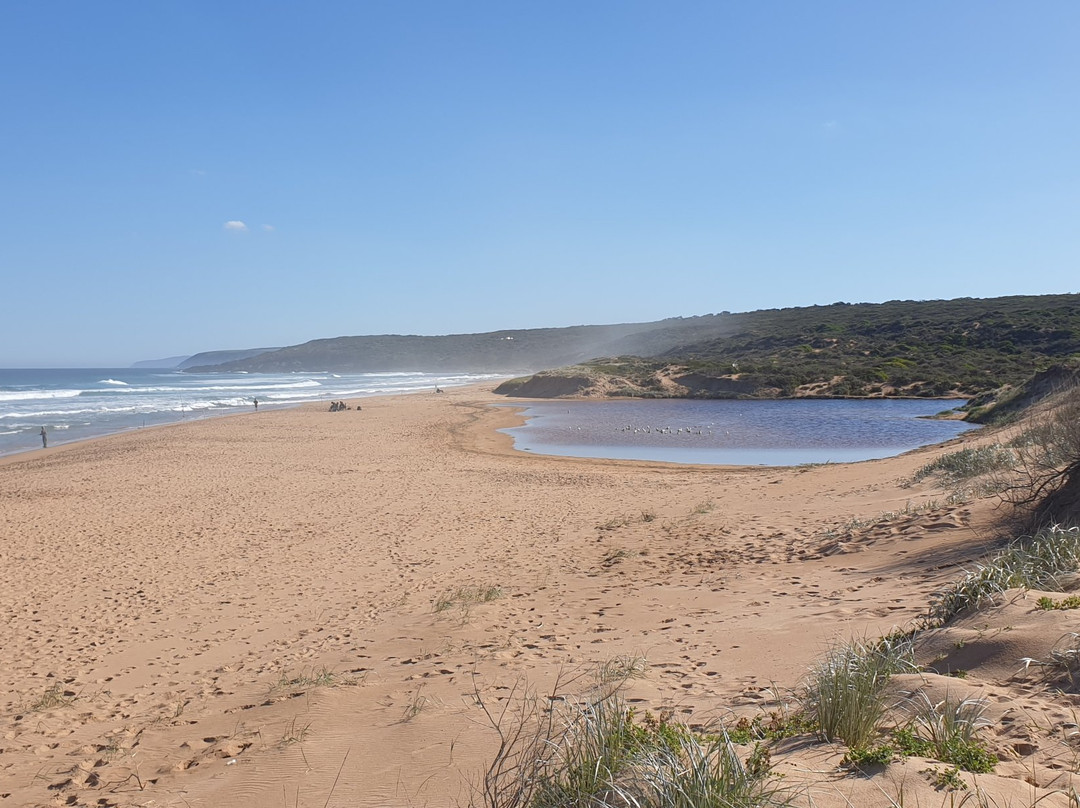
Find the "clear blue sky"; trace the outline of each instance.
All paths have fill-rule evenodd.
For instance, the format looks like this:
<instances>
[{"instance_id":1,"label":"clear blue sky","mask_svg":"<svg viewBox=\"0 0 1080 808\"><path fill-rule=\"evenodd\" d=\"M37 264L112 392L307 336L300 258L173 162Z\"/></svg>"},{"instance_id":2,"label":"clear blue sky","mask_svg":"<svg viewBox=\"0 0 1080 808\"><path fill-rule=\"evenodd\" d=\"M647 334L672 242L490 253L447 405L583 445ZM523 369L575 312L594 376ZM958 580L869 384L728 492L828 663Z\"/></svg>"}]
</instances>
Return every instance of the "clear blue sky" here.
<instances>
[{"instance_id":1,"label":"clear blue sky","mask_svg":"<svg viewBox=\"0 0 1080 808\"><path fill-rule=\"evenodd\" d=\"M796 305L1080 291L1080 2L662 2L604 1L484 2L102 2L34 0L0 7L0 367L115 365L206 350L294 344L326 336L390 333L437 334L628 321Z\"/></svg>"}]
</instances>

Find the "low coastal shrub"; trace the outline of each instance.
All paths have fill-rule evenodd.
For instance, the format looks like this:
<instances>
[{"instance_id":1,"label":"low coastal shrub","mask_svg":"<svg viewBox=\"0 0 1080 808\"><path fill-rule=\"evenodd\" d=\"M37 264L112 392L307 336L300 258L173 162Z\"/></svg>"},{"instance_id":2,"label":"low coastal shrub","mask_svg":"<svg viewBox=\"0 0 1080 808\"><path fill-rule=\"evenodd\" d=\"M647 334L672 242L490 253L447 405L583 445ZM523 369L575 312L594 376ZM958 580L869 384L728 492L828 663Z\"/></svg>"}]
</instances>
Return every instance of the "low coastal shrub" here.
<instances>
[{"instance_id":1,"label":"low coastal shrub","mask_svg":"<svg viewBox=\"0 0 1080 808\"><path fill-rule=\"evenodd\" d=\"M1036 530L1047 525L1080 523L1080 388L1075 387L1057 395L1058 404L1012 441L1018 456L1018 472L1004 491L1004 498L1012 504L1028 530Z\"/></svg>"},{"instance_id":2,"label":"low coastal shrub","mask_svg":"<svg viewBox=\"0 0 1080 808\"><path fill-rule=\"evenodd\" d=\"M928 780L933 787L940 791L954 791L967 790L968 786L959 775L959 769L955 767L942 771L935 767L930 767L921 771L922 774L926 775Z\"/></svg>"},{"instance_id":3,"label":"low coastal shrub","mask_svg":"<svg viewBox=\"0 0 1080 808\"><path fill-rule=\"evenodd\" d=\"M931 476L936 476L947 484L953 484L976 477L1013 468L1018 460L1012 450L1000 444L995 444L963 449L943 455L918 469L912 476L912 480L916 482Z\"/></svg>"}]
</instances>

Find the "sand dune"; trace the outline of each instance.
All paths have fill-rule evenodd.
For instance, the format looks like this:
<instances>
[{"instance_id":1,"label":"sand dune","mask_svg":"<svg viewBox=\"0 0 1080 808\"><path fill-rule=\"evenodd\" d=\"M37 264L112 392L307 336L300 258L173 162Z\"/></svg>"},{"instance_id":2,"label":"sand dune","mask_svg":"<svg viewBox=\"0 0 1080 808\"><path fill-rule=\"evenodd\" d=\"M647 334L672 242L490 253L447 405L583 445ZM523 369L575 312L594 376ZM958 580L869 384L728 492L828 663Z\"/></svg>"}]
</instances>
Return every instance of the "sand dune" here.
<instances>
[{"instance_id":1,"label":"sand dune","mask_svg":"<svg viewBox=\"0 0 1080 808\"><path fill-rule=\"evenodd\" d=\"M362 412L327 413L320 407L258 413L147 430L7 459L0 466L0 593L5 621L0 634L0 806L354 806L466 804L496 743L476 698L493 703L623 655L647 658L648 670L626 693L632 703L699 722L760 710L801 679L810 663L836 638L882 634L922 614L930 595L987 548L997 514L993 500L947 507L932 485L901 486L914 470L949 447L934 447L884 461L790 469L697 467L543 457L515 453L497 429L516 420L485 388L365 400ZM972 776L1004 805L1067 805L1058 794L1078 766L1068 732L1078 701L1021 661L1076 627L1075 612L1035 612L1034 593L1016 593L1009 603L928 636L919 653L943 674L963 668L967 679L924 674L918 686L973 688L992 700L998 774ZM914 758L869 777L839 768L843 747L792 742L773 753L779 771L805 786L815 806L884 805L902 791L909 805L947 805Z\"/></svg>"}]
</instances>

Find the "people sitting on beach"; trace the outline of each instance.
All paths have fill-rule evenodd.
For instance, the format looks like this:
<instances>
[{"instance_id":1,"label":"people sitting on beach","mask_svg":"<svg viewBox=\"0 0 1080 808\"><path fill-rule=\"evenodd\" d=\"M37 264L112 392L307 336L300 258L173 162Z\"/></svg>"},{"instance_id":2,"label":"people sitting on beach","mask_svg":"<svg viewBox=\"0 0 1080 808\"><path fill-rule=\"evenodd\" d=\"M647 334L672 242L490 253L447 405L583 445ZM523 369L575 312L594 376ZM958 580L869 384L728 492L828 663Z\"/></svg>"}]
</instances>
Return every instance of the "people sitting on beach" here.
<instances>
[{"instance_id":1,"label":"people sitting on beach","mask_svg":"<svg viewBox=\"0 0 1080 808\"><path fill-rule=\"evenodd\" d=\"M348 410L349 408L344 401L335 401L331 403L329 411L334 412ZM357 410L361 409L358 405Z\"/></svg>"}]
</instances>

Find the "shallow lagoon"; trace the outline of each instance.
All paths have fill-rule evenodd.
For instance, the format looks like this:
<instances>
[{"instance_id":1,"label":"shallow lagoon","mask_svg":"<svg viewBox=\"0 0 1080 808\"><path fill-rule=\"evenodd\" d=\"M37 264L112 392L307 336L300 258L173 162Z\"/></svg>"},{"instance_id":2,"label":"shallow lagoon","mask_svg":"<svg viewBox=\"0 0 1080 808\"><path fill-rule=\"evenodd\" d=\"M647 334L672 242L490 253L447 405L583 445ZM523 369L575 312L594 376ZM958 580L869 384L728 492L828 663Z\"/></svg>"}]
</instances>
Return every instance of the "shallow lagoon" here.
<instances>
[{"instance_id":1,"label":"shallow lagoon","mask_svg":"<svg viewBox=\"0 0 1080 808\"><path fill-rule=\"evenodd\" d=\"M886 400L796 400L766 401L647 399L642 400L534 402L522 405L528 421L524 426L502 430L513 437L516 449L538 454L715 465L796 465L809 463L850 462L889 457L925 445L940 443L977 427L961 421L927 418L964 402L920 399Z\"/></svg>"}]
</instances>

